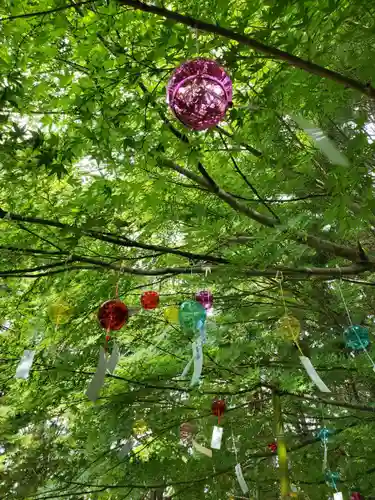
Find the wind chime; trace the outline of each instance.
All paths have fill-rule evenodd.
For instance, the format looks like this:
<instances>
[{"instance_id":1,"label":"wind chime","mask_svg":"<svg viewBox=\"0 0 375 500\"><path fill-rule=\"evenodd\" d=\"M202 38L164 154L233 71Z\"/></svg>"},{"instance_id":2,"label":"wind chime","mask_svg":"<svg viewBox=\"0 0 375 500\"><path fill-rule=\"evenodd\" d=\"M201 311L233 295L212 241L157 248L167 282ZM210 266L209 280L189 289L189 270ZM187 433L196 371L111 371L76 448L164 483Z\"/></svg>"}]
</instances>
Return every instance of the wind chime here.
<instances>
[{"instance_id":1,"label":"wind chime","mask_svg":"<svg viewBox=\"0 0 375 500\"><path fill-rule=\"evenodd\" d=\"M213 427L211 442L211 448L219 450L221 447L223 432L223 427L220 427L220 418L224 415L226 408L226 401L223 399L214 399L211 406L212 414L218 417L218 425Z\"/></svg>"},{"instance_id":2,"label":"wind chime","mask_svg":"<svg viewBox=\"0 0 375 500\"><path fill-rule=\"evenodd\" d=\"M359 353L361 350L366 355L370 362L374 372L375 370L375 363L374 361L368 352L367 349L370 344L369 336L369 332L367 327L360 325L354 325L352 322L351 316L342 291L340 282L338 282L338 286L340 295L343 302L350 326L344 330L344 333L343 333L346 346L349 349L354 353Z\"/></svg>"},{"instance_id":3,"label":"wind chime","mask_svg":"<svg viewBox=\"0 0 375 500\"><path fill-rule=\"evenodd\" d=\"M182 331L193 336L193 339L197 332L201 334L192 341L192 357L181 374L182 379L186 376L193 362L194 364L194 369L190 385L192 386L198 383L200 378L203 366L203 345L206 340L205 326L206 316L206 311L202 305L199 302L190 300L182 303L179 310L179 321Z\"/></svg>"},{"instance_id":4,"label":"wind chime","mask_svg":"<svg viewBox=\"0 0 375 500\"><path fill-rule=\"evenodd\" d=\"M121 329L126 323L129 317L129 312L127 307L120 299L116 298L105 302L100 307L98 313L98 320L100 325L106 332L104 347L100 347L99 358L96 370L86 392L87 398L94 402L97 400L101 389L104 384L107 369L112 375L116 367L120 356L119 349L116 342L113 342L112 353L108 359L108 345L111 338L110 333Z\"/></svg>"},{"instance_id":5,"label":"wind chime","mask_svg":"<svg viewBox=\"0 0 375 500\"><path fill-rule=\"evenodd\" d=\"M278 272L276 278L279 283L280 291L280 295L283 303L284 311L284 316L279 323L282 331L284 331L284 336L294 342L300 354L300 360L308 375L312 381L321 392L331 392L330 390L319 376L312 363L309 357L305 356L300 346L299 339L301 331L301 327L298 319L288 314L287 307L285 302L284 293L282 285L283 277Z\"/></svg>"}]
</instances>

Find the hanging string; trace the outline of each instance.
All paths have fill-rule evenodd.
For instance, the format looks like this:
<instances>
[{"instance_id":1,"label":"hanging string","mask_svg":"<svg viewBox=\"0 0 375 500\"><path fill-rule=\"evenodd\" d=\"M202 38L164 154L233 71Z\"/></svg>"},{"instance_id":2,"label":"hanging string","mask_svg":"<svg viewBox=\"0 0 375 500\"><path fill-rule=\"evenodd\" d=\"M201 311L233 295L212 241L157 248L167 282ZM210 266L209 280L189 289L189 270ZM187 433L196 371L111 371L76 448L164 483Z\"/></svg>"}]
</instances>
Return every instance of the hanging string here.
<instances>
[{"instance_id":1,"label":"hanging string","mask_svg":"<svg viewBox=\"0 0 375 500\"><path fill-rule=\"evenodd\" d=\"M198 27L195 28L196 45L196 56L199 57L199 50L200 52L199 44Z\"/></svg>"},{"instance_id":2,"label":"hanging string","mask_svg":"<svg viewBox=\"0 0 375 500\"><path fill-rule=\"evenodd\" d=\"M232 423L230 423L231 433L232 440L234 452L235 453L236 463L239 463L238 458L238 454L236 445L233 430Z\"/></svg>"},{"instance_id":3,"label":"hanging string","mask_svg":"<svg viewBox=\"0 0 375 500\"><path fill-rule=\"evenodd\" d=\"M282 286L283 276L282 272L278 271L276 275L276 280L279 284L280 289L280 293L284 309L284 313L286 317L288 316L288 312L285 300L283 288ZM298 349L299 353L300 352L301 356L305 356L304 355L298 340L298 332L296 335L293 331L290 324L288 323L287 322L287 327L292 338L294 343Z\"/></svg>"},{"instance_id":4,"label":"hanging string","mask_svg":"<svg viewBox=\"0 0 375 500\"><path fill-rule=\"evenodd\" d=\"M375 363L374 361L368 352L357 332L356 329L352 328L354 329L352 330L356 336L358 341L360 344L364 352L368 358L372 365L373 371L375 371ZM338 287L344 306L349 322L350 326L354 326L353 325L350 313L342 291L340 280L339 282L338 280Z\"/></svg>"}]
</instances>

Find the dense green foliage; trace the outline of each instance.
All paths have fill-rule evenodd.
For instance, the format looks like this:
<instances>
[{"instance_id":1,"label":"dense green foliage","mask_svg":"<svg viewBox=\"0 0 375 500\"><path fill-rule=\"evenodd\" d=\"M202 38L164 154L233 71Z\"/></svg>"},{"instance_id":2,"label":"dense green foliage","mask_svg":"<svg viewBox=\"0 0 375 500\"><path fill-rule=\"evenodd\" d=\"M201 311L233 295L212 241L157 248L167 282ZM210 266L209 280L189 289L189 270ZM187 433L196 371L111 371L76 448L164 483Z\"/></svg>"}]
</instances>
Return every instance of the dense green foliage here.
<instances>
[{"instance_id":1,"label":"dense green foliage","mask_svg":"<svg viewBox=\"0 0 375 500\"><path fill-rule=\"evenodd\" d=\"M0 499L222 499L242 497L233 468L240 461L253 499L268 500L279 498L279 470L267 444L275 440L273 396L280 395L291 482L299 488L301 499L320 500L333 494L322 473L323 449L315 434L324 425L336 431L329 441L329 469L341 473L338 487L347 499L356 488L368 497L375 489L374 371L365 353L353 356L344 347L342 332L349 325L340 287L354 322L367 324L373 336L375 296L373 292L375 204L373 181L375 104L369 95L279 61L231 40L114 2L86 2L70 8L61 0L3 0L0 9L0 210L1 333L0 338ZM183 3L172 0L164 7L249 36L370 86L375 62L375 18L371 2L360 0L328 0L296 2L289 0L187 0ZM226 122L208 132L189 132L172 116L165 102L165 88L173 68L196 55L217 59L227 70L234 83L234 101ZM137 308L141 291L155 288L162 296L158 310L138 312L116 336L122 355L114 377L109 376L95 405L84 396L105 337L96 320L97 306L115 295L116 284L123 302ZM208 320L202 383L192 388L179 377L191 355L191 337L165 320L163 312L168 305L177 305L200 289L210 289L215 296L214 313ZM198 427L197 441L208 447L215 418L211 413L211 401L216 395L227 399L222 450L213 452L213 459L191 452L179 442L179 425L193 419ZM299 361L296 345L285 339L277 325L286 310L302 324L301 347L333 393L322 395L308 378ZM348 160L335 165L293 120L300 115L322 129ZM15 370L24 349L37 350L29 380L14 379ZM72 307L65 323L56 326L47 312L50 305L61 301ZM118 455L123 443L133 435L138 443L129 456Z\"/></svg>"}]
</instances>

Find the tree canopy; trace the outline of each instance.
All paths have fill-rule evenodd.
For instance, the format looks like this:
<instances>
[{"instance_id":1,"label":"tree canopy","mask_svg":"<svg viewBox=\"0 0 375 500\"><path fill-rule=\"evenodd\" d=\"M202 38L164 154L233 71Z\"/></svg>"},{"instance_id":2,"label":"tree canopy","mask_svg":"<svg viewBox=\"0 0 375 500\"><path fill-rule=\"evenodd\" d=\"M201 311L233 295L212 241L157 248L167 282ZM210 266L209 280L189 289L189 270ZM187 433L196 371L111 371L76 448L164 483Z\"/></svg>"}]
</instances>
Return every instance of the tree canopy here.
<instances>
[{"instance_id":1,"label":"tree canopy","mask_svg":"<svg viewBox=\"0 0 375 500\"><path fill-rule=\"evenodd\" d=\"M375 7L362 0L253 0L119 1L4 0L0 8L0 321L0 498L5 499L215 499L248 498L268 500L296 495L301 499L320 500L341 491L346 500L355 491L367 498L375 491L374 350L350 350L342 334L352 323L368 328L371 341L374 329L375 213L374 181L375 47ZM175 68L185 61L199 57L213 59L225 68L233 83L233 105L218 126L200 133L182 126L166 104L166 86ZM211 290L215 303L207 318L202 373L198 383L191 386L191 372L181 375L192 354L193 336L164 314L194 296L198 290ZM108 373L96 403L84 394L95 372L106 334L96 319L99 305L118 296L132 311L127 324L107 341L109 351L116 341L121 354L115 373ZM210 411L213 398L226 400L222 448L207 456L180 441L180 425L194 422L197 443L209 449L212 431L219 419ZM25 350L36 351L28 380L15 378L16 368ZM300 360L301 354L309 359L331 392L322 393L309 377ZM160 293L160 306L152 311L140 309L140 296L147 289ZM286 315L301 325L301 333L292 335L282 322ZM250 493L242 493L234 470L239 463ZM318 432L330 430L327 443Z\"/></svg>"}]
</instances>

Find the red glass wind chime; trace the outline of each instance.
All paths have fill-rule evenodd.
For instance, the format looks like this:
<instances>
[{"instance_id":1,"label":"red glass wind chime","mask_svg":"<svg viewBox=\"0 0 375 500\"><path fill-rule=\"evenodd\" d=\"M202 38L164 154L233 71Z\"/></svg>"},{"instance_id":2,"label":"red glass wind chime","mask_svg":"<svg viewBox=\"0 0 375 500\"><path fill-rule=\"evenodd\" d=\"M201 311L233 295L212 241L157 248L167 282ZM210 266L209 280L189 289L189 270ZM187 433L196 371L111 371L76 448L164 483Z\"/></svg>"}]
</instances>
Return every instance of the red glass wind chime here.
<instances>
[{"instance_id":1,"label":"red glass wind chime","mask_svg":"<svg viewBox=\"0 0 375 500\"><path fill-rule=\"evenodd\" d=\"M214 426L211 441L211 449L220 449L222 440L223 431L223 427L219 427L220 425L220 418L224 415L226 408L226 403L224 399L214 399L211 406L212 414L218 417L218 425Z\"/></svg>"}]
</instances>

